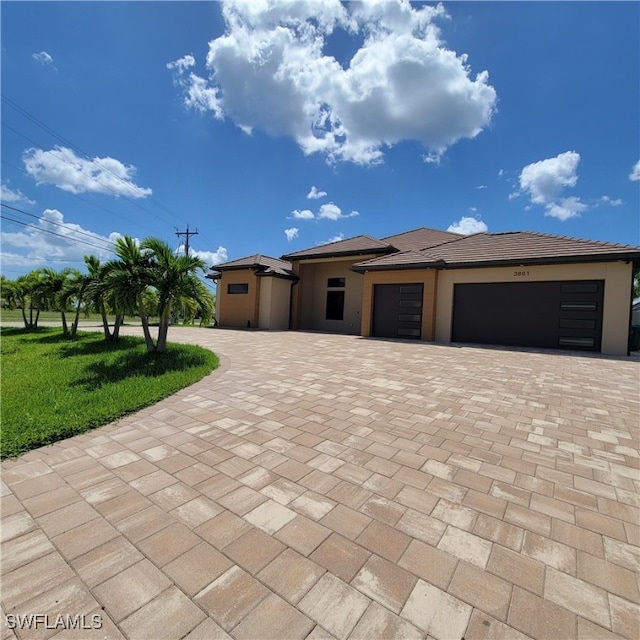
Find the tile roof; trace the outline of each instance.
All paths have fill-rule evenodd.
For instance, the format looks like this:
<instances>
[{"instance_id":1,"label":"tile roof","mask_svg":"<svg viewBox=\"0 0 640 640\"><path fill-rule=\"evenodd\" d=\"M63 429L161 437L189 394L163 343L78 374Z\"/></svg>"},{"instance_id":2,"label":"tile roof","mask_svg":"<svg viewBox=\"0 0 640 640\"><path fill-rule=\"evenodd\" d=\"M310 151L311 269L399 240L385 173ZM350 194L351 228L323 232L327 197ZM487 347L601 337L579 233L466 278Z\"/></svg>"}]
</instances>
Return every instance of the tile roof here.
<instances>
[{"instance_id":1,"label":"tile roof","mask_svg":"<svg viewBox=\"0 0 640 640\"><path fill-rule=\"evenodd\" d=\"M332 257L349 256L376 253L388 253L394 251L394 247L387 242L379 240L367 235L361 235L339 241L330 243L288 254L281 256L284 260L309 258Z\"/></svg>"},{"instance_id":2,"label":"tile roof","mask_svg":"<svg viewBox=\"0 0 640 640\"><path fill-rule=\"evenodd\" d=\"M358 271L419 267L460 268L484 265L515 264L526 264L562 262L640 259L640 247L608 242L595 241L531 232L509 232L505 233L483 233L466 236L420 251L405 251L375 259L358 263L353 268Z\"/></svg>"},{"instance_id":3,"label":"tile roof","mask_svg":"<svg viewBox=\"0 0 640 640\"><path fill-rule=\"evenodd\" d=\"M284 260L259 254L246 257L220 264L215 265L210 269L212 278L218 278L221 271L229 270L251 268L256 269L256 275L271 275L287 277L296 277L292 270L292 264Z\"/></svg>"},{"instance_id":4,"label":"tile roof","mask_svg":"<svg viewBox=\"0 0 640 640\"><path fill-rule=\"evenodd\" d=\"M462 238L460 234L422 227L414 230L382 238L383 241L388 243L400 251L411 251L424 249Z\"/></svg>"}]
</instances>

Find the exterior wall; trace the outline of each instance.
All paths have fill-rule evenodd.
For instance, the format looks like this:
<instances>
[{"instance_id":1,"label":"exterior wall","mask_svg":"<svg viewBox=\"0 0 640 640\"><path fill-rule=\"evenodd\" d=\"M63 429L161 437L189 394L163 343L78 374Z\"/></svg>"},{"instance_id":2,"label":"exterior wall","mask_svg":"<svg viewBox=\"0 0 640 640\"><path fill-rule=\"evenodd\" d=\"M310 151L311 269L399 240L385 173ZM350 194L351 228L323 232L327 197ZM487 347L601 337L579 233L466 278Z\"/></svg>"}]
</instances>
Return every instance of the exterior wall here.
<instances>
[{"instance_id":1,"label":"exterior wall","mask_svg":"<svg viewBox=\"0 0 640 640\"><path fill-rule=\"evenodd\" d=\"M300 277L300 281L294 288L294 301L293 328L303 330L313 330L360 335L363 285L363 276L350 270L352 265L367 258L360 256L354 259L321 259L304 261L294 265L294 270ZM343 320L326 320L327 279L338 277L345 278L345 299Z\"/></svg>"},{"instance_id":2,"label":"exterior wall","mask_svg":"<svg viewBox=\"0 0 640 640\"><path fill-rule=\"evenodd\" d=\"M605 263L586 263L562 265L518 266L447 270L439 270L436 301L435 340L439 342L450 342L452 328L454 284L459 283L477 283L529 281L604 280L604 296L601 352L610 355L627 355L632 274L632 264L623 262L607 262Z\"/></svg>"},{"instance_id":3,"label":"exterior wall","mask_svg":"<svg viewBox=\"0 0 640 640\"><path fill-rule=\"evenodd\" d=\"M423 283L423 301L421 335L423 340L434 341L435 325L437 272L432 269L416 269L414 270L380 271L371 271L364 274L362 310L362 322L361 335L367 337L371 335L373 315L374 295L375 284L404 284Z\"/></svg>"},{"instance_id":4,"label":"exterior wall","mask_svg":"<svg viewBox=\"0 0 640 640\"><path fill-rule=\"evenodd\" d=\"M237 327L246 328L249 321L254 328L258 326L259 317L258 312L259 308L261 279L256 277L252 269L224 271L218 282L217 298L218 312L218 322L221 327ZM248 283L248 294L227 294L228 284L241 284Z\"/></svg>"},{"instance_id":5,"label":"exterior wall","mask_svg":"<svg viewBox=\"0 0 640 640\"><path fill-rule=\"evenodd\" d=\"M287 279L267 276L258 277L260 282L259 321L258 325L260 329L281 330L287 330L289 327L289 316L292 281Z\"/></svg>"}]
</instances>

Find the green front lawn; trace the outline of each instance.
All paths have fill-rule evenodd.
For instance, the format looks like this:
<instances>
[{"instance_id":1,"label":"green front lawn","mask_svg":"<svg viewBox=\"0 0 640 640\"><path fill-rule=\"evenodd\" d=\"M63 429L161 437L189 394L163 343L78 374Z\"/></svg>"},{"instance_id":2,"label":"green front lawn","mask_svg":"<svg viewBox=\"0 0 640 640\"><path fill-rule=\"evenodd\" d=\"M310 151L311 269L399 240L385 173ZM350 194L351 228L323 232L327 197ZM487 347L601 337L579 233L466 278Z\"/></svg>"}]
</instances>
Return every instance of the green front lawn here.
<instances>
[{"instance_id":1,"label":"green front lawn","mask_svg":"<svg viewBox=\"0 0 640 640\"><path fill-rule=\"evenodd\" d=\"M219 365L218 358L210 351L196 346L171 344L165 353L148 355L143 339L123 335L117 343L107 343L101 333L79 333L76 342L62 337L60 328L41 328L35 331L13 328L1 328L0 360L1 372L1 425L0 458L13 457L37 447L84 432L152 404L201 379Z\"/></svg>"}]
</instances>

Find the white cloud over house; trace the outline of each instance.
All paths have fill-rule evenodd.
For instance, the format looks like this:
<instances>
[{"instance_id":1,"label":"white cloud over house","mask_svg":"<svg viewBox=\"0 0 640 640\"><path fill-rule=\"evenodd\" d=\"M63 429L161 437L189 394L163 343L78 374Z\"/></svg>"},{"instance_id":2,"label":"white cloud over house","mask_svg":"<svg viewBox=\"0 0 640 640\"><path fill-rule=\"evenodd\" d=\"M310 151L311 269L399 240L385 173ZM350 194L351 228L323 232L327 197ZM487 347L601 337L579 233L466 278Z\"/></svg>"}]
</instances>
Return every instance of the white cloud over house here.
<instances>
[{"instance_id":1,"label":"white cloud over house","mask_svg":"<svg viewBox=\"0 0 640 640\"><path fill-rule=\"evenodd\" d=\"M201 259L209 266L220 264L227 261L228 257L228 252L226 248L220 245L215 252L207 251L200 251L190 248L190 255ZM183 244L178 249L178 253L184 253L185 249Z\"/></svg>"},{"instance_id":2,"label":"white cloud over house","mask_svg":"<svg viewBox=\"0 0 640 640\"><path fill-rule=\"evenodd\" d=\"M580 161L580 154L574 151L567 151L557 156L529 164L522 169L519 179L519 191L511 195L510 199L521 194L528 195L532 204L544 206L546 216L555 217L562 221L578 216L589 207L576 196L563 197L563 193L566 188L575 187L578 181L577 167Z\"/></svg>"},{"instance_id":3,"label":"white cloud over house","mask_svg":"<svg viewBox=\"0 0 640 640\"><path fill-rule=\"evenodd\" d=\"M461 139L475 138L489 124L496 108L497 95L484 70L473 77L467 56L448 49L435 21L449 19L442 5L418 7L399 1L342 4L337 0L287 2L230 0L221 5L226 27L224 35L210 41L205 74L194 73L195 60L189 55L168 64L187 107L209 112L217 119L227 118L247 133L256 128L270 135L292 137L305 154L322 153L329 162L342 161L369 164L383 161L383 150L402 141L418 141L427 151L425 158L436 162L447 149ZM330 36L338 29L360 45L348 61L339 61L325 50Z\"/></svg>"},{"instance_id":4,"label":"white cloud over house","mask_svg":"<svg viewBox=\"0 0 640 640\"><path fill-rule=\"evenodd\" d=\"M110 157L86 159L77 155L74 151L65 147L58 146L48 151L37 148L26 149L23 155L23 162L27 173L39 184L51 184L64 191L75 193L92 192L132 198L143 198L153 194L151 189L138 186L133 181L136 171L134 166L124 164L118 160Z\"/></svg>"},{"instance_id":5,"label":"white cloud over house","mask_svg":"<svg viewBox=\"0 0 640 640\"><path fill-rule=\"evenodd\" d=\"M488 231L488 226L481 219L474 217L463 216L460 220L451 224L447 229L447 231L464 235L468 235L486 232Z\"/></svg>"},{"instance_id":6,"label":"white cloud over house","mask_svg":"<svg viewBox=\"0 0 640 640\"><path fill-rule=\"evenodd\" d=\"M343 214L341 210L338 206L331 202L331 203L322 204L319 210L318 218L331 220L335 221L341 219L358 216L360 214L356 211L351 211L348 215Z\"/></svg>"},{"instance_id":7,"label":"white cloud over house","mask_svg":"<svg viewBox=\"0 0 640 640\"><path fill-rule=\"evenodd\" d=\"M640 159L633 167L628 177L630 181L640 181Z\"/></svg>"}]
</instances>

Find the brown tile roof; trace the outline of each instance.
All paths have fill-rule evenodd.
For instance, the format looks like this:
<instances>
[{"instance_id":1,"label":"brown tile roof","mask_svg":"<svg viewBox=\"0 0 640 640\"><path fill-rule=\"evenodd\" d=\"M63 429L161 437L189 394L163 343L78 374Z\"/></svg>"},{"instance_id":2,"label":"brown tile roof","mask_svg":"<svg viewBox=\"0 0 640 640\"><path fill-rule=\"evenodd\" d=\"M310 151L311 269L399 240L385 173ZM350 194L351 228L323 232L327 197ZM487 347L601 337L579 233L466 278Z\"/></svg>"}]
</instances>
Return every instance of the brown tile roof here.
<instances>
[{"instance_id":1,"label":"brown tile roof","mask_svg":"<svg viewBox=\"0 0 640 640\"><path fill-rule=\"evenodd\" d=\"M508 232L506 233L484 233L467 236L421 251L406 251L359 263L353 266L358 271L419 267L459 268L507 264L536 264L583 261L640 260L640 247L607 242L595 241L531 232Z\"/></svg>"},{"instance_id":2,"label":"brown tile roof","mask_svg":"<svg viewBox=\"0 0 640 640\"><path fill-rule=\"evenodd\" d=\"M294 277L292 270L292 264L284 260L258 254L246 257L220 264L214 265L211 269L212 277L219 277L220 272L228 270L252 268L257 270L257 275L273 275L289 277Z\"/></svg>"},{"instance_id":3,"label":"brown tile roof","mask_svg":"<svg viewBox=\"0 0 640 640\"><path fill-rule=\"evenodd\" d=\"M366 235L361 235L339 241L330 243L288 254L281 256L285 260L327 257L354 256L365 254L386 253L391 252L395 249L388 243Z\"/></svg>"},{"instance_id":4,"label":"brown tile roof","mask_svg":"<svg viewBox=\"0 0 640 640\"><path fill-rule=\"evenodd\" d=\"M411 251L424 249L462 238L459 234L433 229L423 227L421 228L395 235L382 238L383 241L389 243L400 251Z\"/></svg>"}]
</instances>

